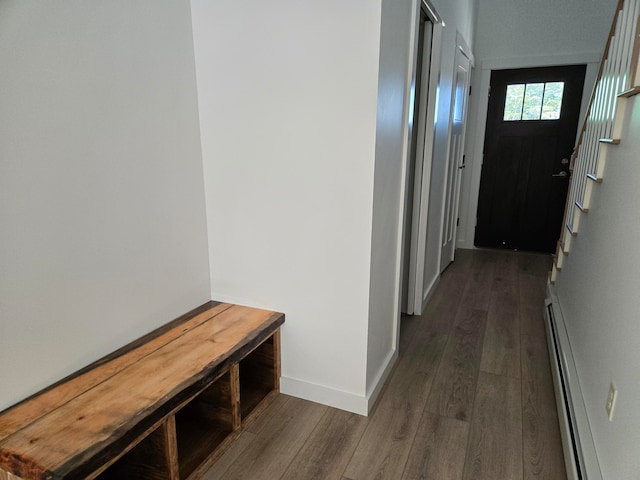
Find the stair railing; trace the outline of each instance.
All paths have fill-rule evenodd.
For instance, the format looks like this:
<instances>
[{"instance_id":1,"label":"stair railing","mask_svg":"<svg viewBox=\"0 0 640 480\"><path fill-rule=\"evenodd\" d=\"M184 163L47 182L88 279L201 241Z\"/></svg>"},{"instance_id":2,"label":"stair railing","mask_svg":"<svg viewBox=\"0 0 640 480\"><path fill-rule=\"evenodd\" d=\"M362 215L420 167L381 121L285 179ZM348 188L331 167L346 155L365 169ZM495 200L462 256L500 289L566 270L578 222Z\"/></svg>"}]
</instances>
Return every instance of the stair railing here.
<instances>
[{"instance_id":1,"label":"stair railing","mask_svg":"<svg viewBox=\"0 0 640 480\"><path fill-rule=\"evenodd\" d=\"M551 275L551 281L555 280L556 272L561 269L563 257L569 253L571 238L578 234L580 216L588 211L593 183L601 183L606 157L606 147L620 143L620 122L615 121L621 114L618 104L620 97L640 93L637 80L640 79L638 57L640 53L640 43L638 23L640 12L640 0L619 0L601 62L584 121L571 158L570 168L571 178L563 225L554 266Z\"/></svg>"}]
</instances>

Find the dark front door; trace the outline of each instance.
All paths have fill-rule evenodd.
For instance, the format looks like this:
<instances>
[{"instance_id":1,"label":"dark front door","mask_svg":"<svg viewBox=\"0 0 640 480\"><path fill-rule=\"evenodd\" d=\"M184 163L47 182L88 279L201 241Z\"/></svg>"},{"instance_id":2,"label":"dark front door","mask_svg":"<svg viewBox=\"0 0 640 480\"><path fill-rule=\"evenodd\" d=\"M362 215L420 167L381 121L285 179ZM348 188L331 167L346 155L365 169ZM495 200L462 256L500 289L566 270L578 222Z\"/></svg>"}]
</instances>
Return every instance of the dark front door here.
<instances>
[{"instance_id":1,"label":"dark front door","mask_svg":"<svg viewBox=\"0 0 640 480\"><path fill-rule=\"evenodd\" d=\"M560 233L569 180L569 161L575 143L586 65L492 71L490 90L475 239L475 246L553 252Z\"/></svg>"}]
</instances>

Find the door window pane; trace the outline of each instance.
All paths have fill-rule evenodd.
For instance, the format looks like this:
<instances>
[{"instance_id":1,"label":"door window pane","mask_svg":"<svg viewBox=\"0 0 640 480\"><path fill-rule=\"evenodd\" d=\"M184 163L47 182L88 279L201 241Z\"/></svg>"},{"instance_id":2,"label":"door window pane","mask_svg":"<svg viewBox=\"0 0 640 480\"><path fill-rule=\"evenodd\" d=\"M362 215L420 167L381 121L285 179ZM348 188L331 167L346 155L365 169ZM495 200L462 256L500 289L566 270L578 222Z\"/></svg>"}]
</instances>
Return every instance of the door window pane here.
<instances>
[{"instance_id":1,"label":"door window pane","mask_svg":"<svg viewBox=\"0 0 640 480\"><path fill-rule=\"evenodd\" d=\"M560 118L560 115L564 85L564 82L550 82L545 84L545 88L541 119L546 120L555 120Z\"/></svg>"},{"instance_id":2,"label":"door window pane","mask_svg":"<svg viewBox=\"0 0 640 480\"><path fill-rule=\"evenodd\" d=\"M513 84L507 86L506 100L503 119L507 121L521 120L522 112L522 108L525 88L525 84Z\"/></svg>"},{"instance_id":3,"label":"door window pane","mask_svg":"<svg viewBox=\"0 0 640 480\"><path fill-rule=\"evenodd\" d=\"M564 82L548 82L544 83L512 84L507 86L503 119L505 121L536 120L556 120L560 118L564 86Z\"/></svg>"},{"instance_id":4,"label":"door window pane","mask_svg":"<svg viewBox=\"0 0 640 480\"><path fill-rule=\"evenodd\" d=\"M541 117L541 111L545 85L542 83L536 83L534 84L527 84L525 93L522 120L539 120Z\"/></svg>"}]
</instances>

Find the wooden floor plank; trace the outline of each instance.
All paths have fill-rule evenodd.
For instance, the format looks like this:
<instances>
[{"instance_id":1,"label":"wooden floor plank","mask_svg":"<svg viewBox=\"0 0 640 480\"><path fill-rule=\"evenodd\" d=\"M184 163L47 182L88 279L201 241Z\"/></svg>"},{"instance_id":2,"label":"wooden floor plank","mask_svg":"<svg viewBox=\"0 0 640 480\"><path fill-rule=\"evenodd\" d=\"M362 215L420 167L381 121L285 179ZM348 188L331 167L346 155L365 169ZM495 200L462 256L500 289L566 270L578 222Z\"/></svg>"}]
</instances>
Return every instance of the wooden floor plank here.
<instances>
[{"instance_id":1,"label":"wooden floor plank","mask_svg":"<svg viewBox=\"0 0 640 480\"><path fill-rule=\"evenodd\" d=\"M331 408L323 417L308 439L300 452L286 471L283 478L314 480L342 480L342 475L362 436L367 424L367 417Z\"/></svg>"},{"instance_id":2,"label":"wooden floor plank","mask_svg":"<svg viewBox=\"0 0 640 480\"><path fill-rule=\"evenodd\" d=\"M461 304L460 299L463 297L468 279L468 274L447 270L443 275L423 314L420 318L422 322L422 328L418 329L417 335L412 340L418 342L422 341L420 337L420 332L431 333L437 333L448 334L452 328L459 308Z\"/></svg>"},{"instance_id":3,"label":"wooden floor plank","mask_svg":"<svg viewBox=\"0 0 640 480\"><path fill-rule=\"evenodd\" d=\"M553 260L553 257L549 254L527 253L523 252L518 254L518 259L519 271L523 273L533 275L543 279L546 279L551 268Z\"/></svg>"},{"instance_id":4,"label":"wooden floor plank","mask_svg":"<svg viewBox=\"0 0 640 480\"><path fill-rule=\"evenodd\" d=\"M548 353L545 339L523 336L522 367L523 453L524 480L545 479L562 480L566 479L558 421L550 369Z\"/></svg>"},{"instance_id":5,"label":"wooden floor plank","mask_svg":"<svg viewBox=\"0 0 640 480\"><path fill-rule=\"evenodd\" d=\"M467 275L472 268L476 257L477 257L477 250L463 249L457 249L455 252L455 260L446 267L445 273L461 273Z\"/></svg>"},{"instance_id":6,"label":"wooden floor plank","mask_svg":"<svg viewBox=\"0 0 640 480\"><path fill-rule=\"evenodd\" d=\"M224 453L207 473L203 478L206 480L216 480L224 478L224 473L237 461L242 461L244 451L252 442L261 440L256 440L257 434L267 426L271 418L280 415L279 411L286 408L292 397L285 395L278 395L254 421L247 427L243 431L237 440Z\"/></svg>"},{"instance_id":7,"label":"wooden floor plank","mask_svg":"<svg viewBox=\"0 0 640 480\"><path fill-rule=\"evenodd\" d=\"M545 280L533 275L520 273L519 278L519 292L521 333L543 339L546 335L544 327L544 316L543 312L546 284Z\"/></svg>"},{"instance_id":8,"label":"wooden floor plank","mask_svg":"<svg viewBox=\"0 0 640 480\"><path fill-rule=\"evenodd\" d=\"M223 478L227 480L243 479L262 480L271 480L281 478L288 467L318 424L329 407L296 398L291 397L284 408L280 408L271 416L261 415L265 420L256 437L242 452L240 460L232 464L224 473Z\"/></svg>"},{"instance_id":9,"label":"wooden floor plank","mask_svg":"<svg viewBox=\"0 0 640 480\"><path fill-rule=\"evenodd\" d=\"M472 264L466 276L464 296L460 300L460 307L468 310L481 310L488 311L492 284L494 276L495 260L498 254L492 251L477 250L474 256Z\"/></svg>"},{"instance_id":10,"label":"wooden floor plank","mask_svg":"<svg viewBox=\"0 0 640 480\"><path fill-rule=\"evenodd\" d=\"M469 423L425 412L417 432L402 479L406 480L423 479L435 479L458 480L462 479L466 448L469 431Z\"/></svg>"},{"instance_id":11,"label":"wooden floor plank","mask_svg":"<svg viewBox=\"0 0 640 480\"><path fill-rule=\"evenodd\" d=\"M466 456L463 480L493 480L500 479L519 480L523 479L522 456L522 417L519 379L480 372L478 383L476 402L470 429L470 436Z\"/></svg>"},{"instance_id":12,"label":"wooden floor plank","mask_svg":"<svg viewBox=\"0 0 640 480\"><path fill-rule=\"evenodd\" d=\"M401 477L431 385L435 372L447 339L445 335L435 333L419 344L415 344L400 359L395 372L387 385L370 418L363 436L344 474L348 478L355 480L383 479L396 480Z\"/></svg>"},{"instance_id":13,"label":"wooden floor plank","mask_svg":"<svg viewBox=\"0 0 640 480\"><path fill-rule=\"evenodd\" d=\"M427 405L427 411L440 415L466 421L470 419L473 406L473 402L482 351L483 338L487 315L486 311L480 310L470 310L465 308L459 310L456 323L446 345Z\"/></svg>"},{"instance_id":14,"label":"wooden floor plank","mask_svg":"<svg viewBox=\"0 0 640 480\"><path fill-rule=\"evenodd\" d=\"M229 448L203 476L201 480L218 480L225 478L224 474L234 463L239 460L250 444L255 441L257 435L251 432L244 430ZM263 417L267 416L271 412L264 411Z\"/></svg>"},{"instance_id":15,"label":"wooden floor plank","mask_svg":"<svg viewBox=\"0 0 640 480\"><path fill-rule=\"evenodd\" d=\"M518 257L512 253L501 257L496 263L491 292L491 296L481 362L481 370L487 372L520 378L520 333Z\"/></svg>"}]
</instances>

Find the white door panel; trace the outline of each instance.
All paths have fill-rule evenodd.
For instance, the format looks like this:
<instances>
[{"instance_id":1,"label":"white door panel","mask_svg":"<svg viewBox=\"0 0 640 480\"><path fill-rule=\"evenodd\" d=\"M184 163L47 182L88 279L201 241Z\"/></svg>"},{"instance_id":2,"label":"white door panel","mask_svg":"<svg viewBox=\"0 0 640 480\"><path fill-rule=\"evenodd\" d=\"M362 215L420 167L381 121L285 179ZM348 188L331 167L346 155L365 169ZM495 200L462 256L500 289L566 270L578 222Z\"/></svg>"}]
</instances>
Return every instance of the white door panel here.
<instances>
[{"instance_id":1,"label":"white door panel","mask_svg":"<svg viewBox=\"0 0 640 480\"><path fill-rule=\"evenodd\" d=\"M442 247L440 268L441 272L454 260L457 230L461 177L464 171L464 146L467 108L469 91L471 61L459 47L456 52L456 66L452 104L453 105L450 128L449 151L447 163L447 173L444 215L443 222Z\"/></svg>"}]
</instances>

